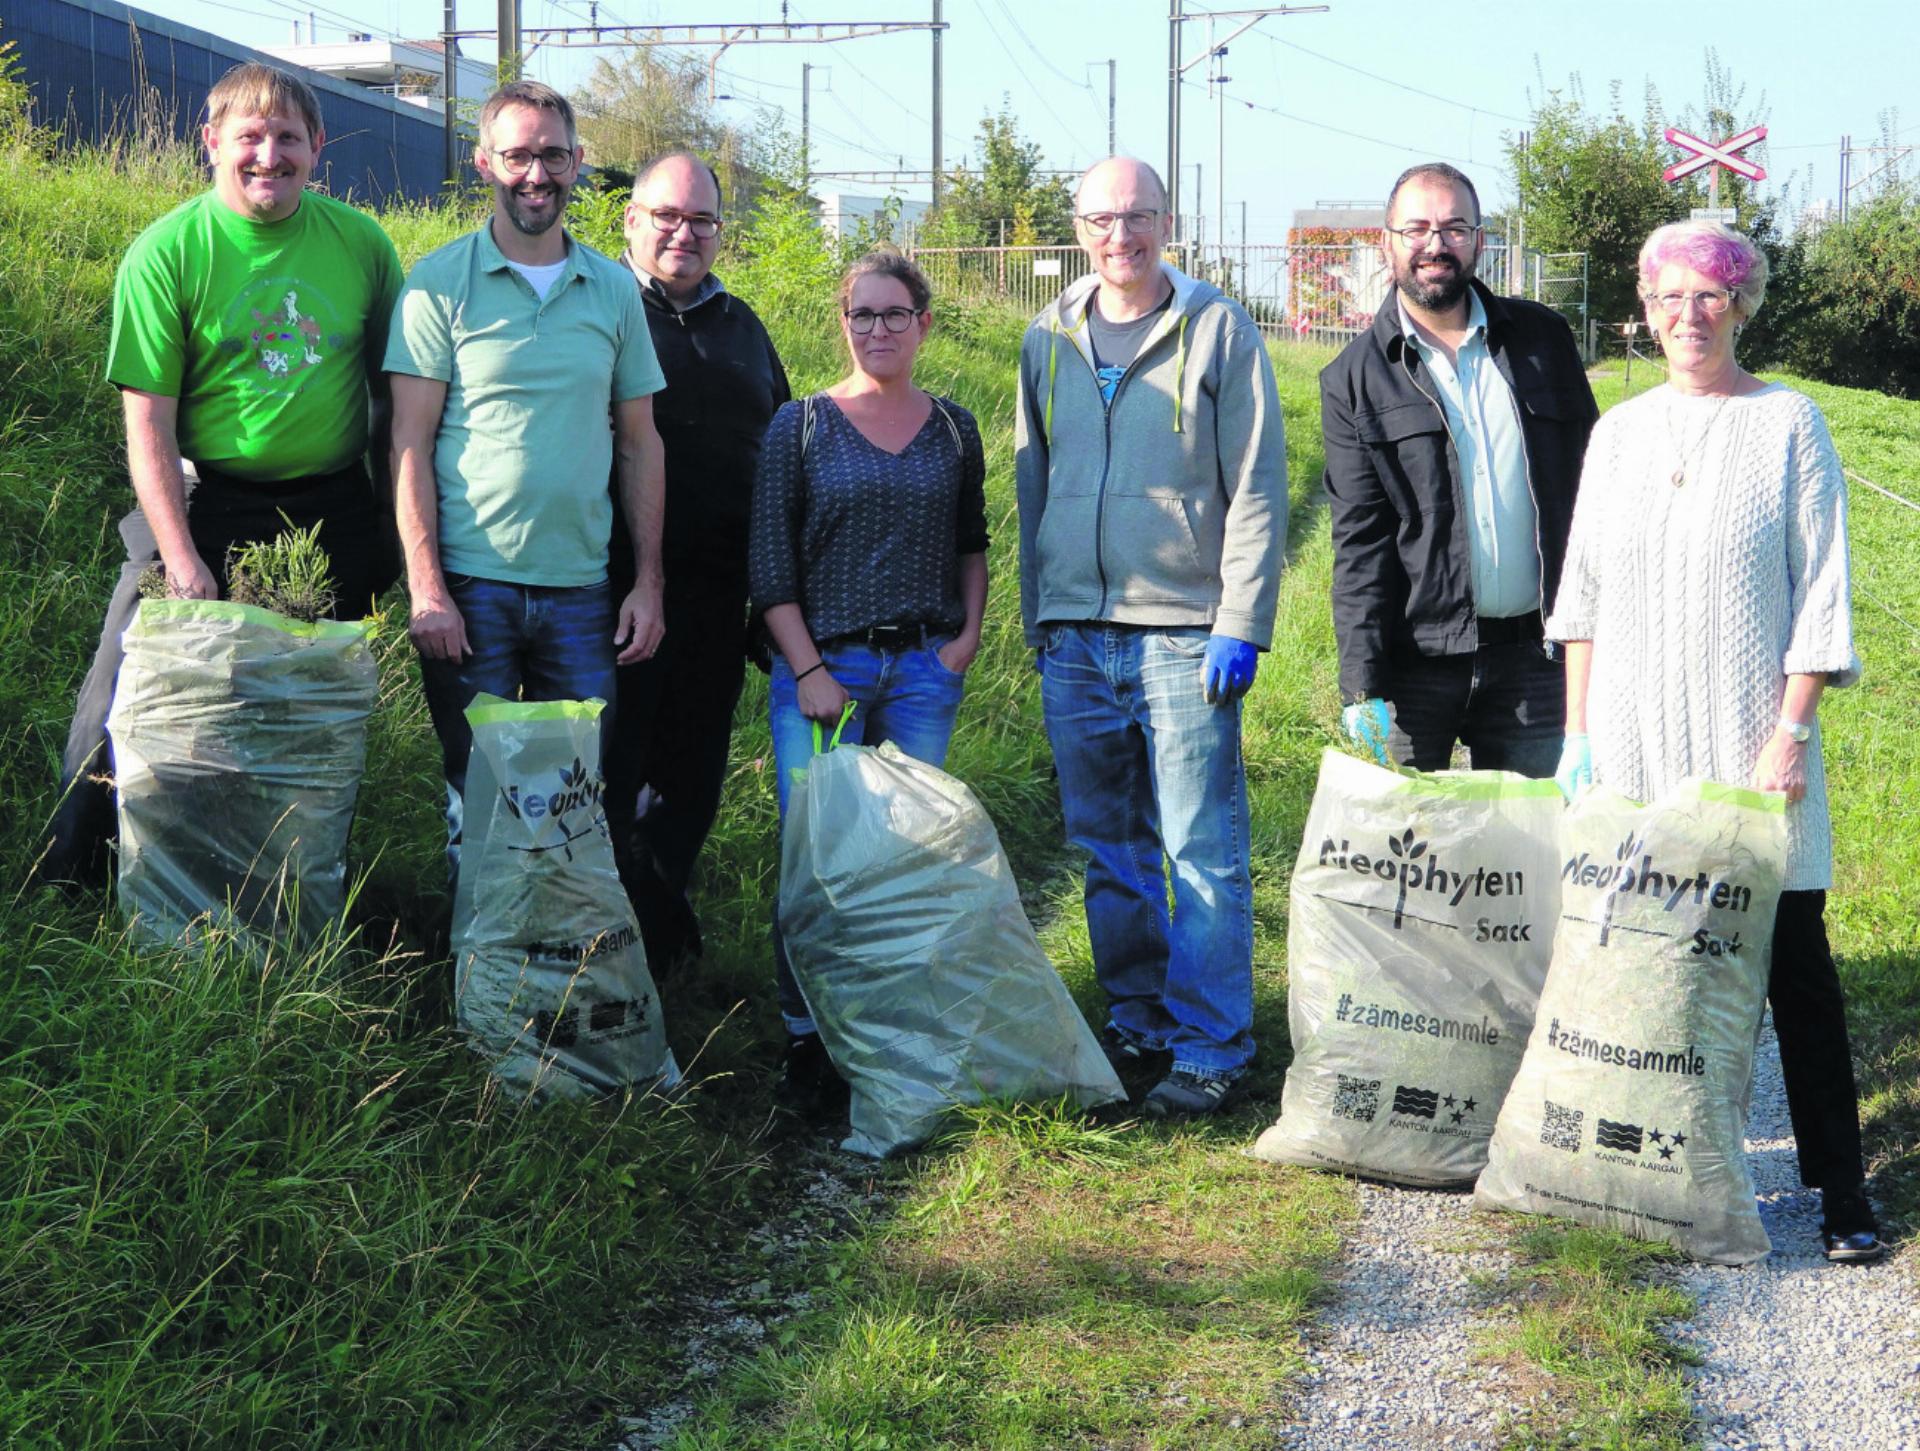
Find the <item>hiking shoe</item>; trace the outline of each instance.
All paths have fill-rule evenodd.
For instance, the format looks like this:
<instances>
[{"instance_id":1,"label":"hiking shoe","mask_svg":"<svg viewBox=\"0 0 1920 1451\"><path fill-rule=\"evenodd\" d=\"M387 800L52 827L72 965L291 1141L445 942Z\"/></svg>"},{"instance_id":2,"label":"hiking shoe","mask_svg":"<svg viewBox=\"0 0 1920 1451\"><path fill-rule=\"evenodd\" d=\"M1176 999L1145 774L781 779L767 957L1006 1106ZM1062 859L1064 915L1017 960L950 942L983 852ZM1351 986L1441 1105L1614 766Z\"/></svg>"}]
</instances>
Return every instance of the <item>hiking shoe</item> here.
<instances>
[{"instance_id":1,"label":"hiking shoe","mask_svg":"<svg viewBox=\"0 0 1920 1451\"><path fill-rule=\"evenodd\" d=\"M849 1086L836 1069L819 1034L789 1035L787 1040L779 1098L782 1106L802 1117L822 1118L844 1111L850 1096Z\"/></svg>"},{"instance_id":2,"label":"hiking shoe","mask_svg":"<svg viewBox=\"0 0 1920 1451\"><path fill-rule=\"evenodd\" d=\"M1099 1033L1099 1044L1108 1062L1123 1080L1129 1077L1138 1077L1150 1071L1162 1071L1172 1061L1169 1050L1151 1048L1128 1036L1109 1022Z\"/></svg>"},{"instance_id":3,"label":"hiking shoe","mask_svg":"<svg viewBox=\"0 0 1920 1451\"><path fill-rule=\"evenodd\" d=\"M1205 1077L1176 1068L1150 1091L1143 1103L1146 1112L1153 1117L1187 1117L1208 1115L1218 1112L1227 1101L1233 1087L1234 1080L1214 1077Z\"/></svg>"},{"instance_id":4,"label":"hiking shoe","mask_svg":"<svg viewBox=\"0 0 1920 1451\"><path fill-rule=\"evenodd\" d=\"M1862 1189L1822 1193L1823 1208L1822 1241L1826 1259L1836 1263L1867 1263L1883 1258L1887 1247L1880 1237L1871 1206Z\"/></svg>"}]
</instances>

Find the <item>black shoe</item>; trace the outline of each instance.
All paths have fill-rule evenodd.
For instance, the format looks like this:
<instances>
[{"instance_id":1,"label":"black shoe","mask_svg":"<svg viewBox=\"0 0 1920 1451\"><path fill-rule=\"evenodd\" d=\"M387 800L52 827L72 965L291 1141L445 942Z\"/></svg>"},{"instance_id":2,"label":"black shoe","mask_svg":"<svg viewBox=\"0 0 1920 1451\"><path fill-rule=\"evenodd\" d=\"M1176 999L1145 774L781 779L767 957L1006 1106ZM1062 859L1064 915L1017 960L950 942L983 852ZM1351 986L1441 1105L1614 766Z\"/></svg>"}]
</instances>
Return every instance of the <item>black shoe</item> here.
<instances>
[{"instance_id":1,"label":"black shoe","mask_svg":"<svg viewBox=\"0 0 1920 1451\"><path fill-rule=\"evenodd\" d=\"M1144 1110L1152 1117L1193 1117L1210 1115L1219 1112L1231 1098L1235 1080L1200 1076L1183 1070L1174 1070L1150 1091L1143 1103Z\"/></svg>"},{"instance_id":2,"label":"black shoe","mask_svg":"<svg viewBox=\"0 0 1920 1451\"><path fill-rule=\"evenodd\" d=\"M782 1106L804 1118L821 1118L844 1112L850 1097L849 1086L836 1069L819 1035L814 1033L788 1036L779 1098Z\"/></svg>"},{"instance_id":3,"label":"black shoe","mask_svg":"<svg viewBox=\"0 0 1920 1451\"><path fill-rule=\"evenodd\" d=\"M1822 1193L1823 1209L1822 1241L1826 1258L1834 1263L1869 1263L1884 1257L1887 1245L1880 1238L1871 1205L1862 1189Z\"/></svg>"},{"instance_id":4,"label":"black shoe","mask_svg":"<svg viewBox=\"0 0 1920 1451\"><path fill-rule=\"evenodd\" d=\"M1123 1033L1109 1022L1099 1033L1099 1042L1105 1057L1123 1083L1140 1082L1163 1074L1171 1062L1172 1055L1168 1050L1149 1048Z\"/></svg>"}]
</instances>

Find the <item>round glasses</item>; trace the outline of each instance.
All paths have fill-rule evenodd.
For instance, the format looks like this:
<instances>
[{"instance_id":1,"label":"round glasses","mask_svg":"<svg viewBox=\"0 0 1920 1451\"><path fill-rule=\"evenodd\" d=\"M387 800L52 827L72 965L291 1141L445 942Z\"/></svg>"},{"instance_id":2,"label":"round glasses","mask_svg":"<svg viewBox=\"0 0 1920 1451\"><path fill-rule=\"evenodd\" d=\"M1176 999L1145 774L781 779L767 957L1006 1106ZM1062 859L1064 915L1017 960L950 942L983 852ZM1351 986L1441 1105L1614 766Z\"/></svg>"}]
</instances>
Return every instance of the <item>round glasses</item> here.
<instances>
[{"instance_id":1,"label":"round glasses","mask_svg":"<svg viewBox=\"0 0 1920 1451\"><path fill-rule=\"evenodd\" d=\"M689 228L693 236L699 239L709 239L715 236L721 228L723 220L710 214L698 213L687 213L671 208L652 209L641 207L657 231L667 234L675 232L684 224Z\"/></svg>"},{"instance_id":2,"label":"round glasses","mask_svg":"<svg viewBox=\"0 0 1920 1451\"><path fill-rule=\"evenodd\" d=\"M549 176L566 174L572 167L577 155L572 149L551 147L537 151L521 148L499 150L489 149L500 171L508 177L517 178L525 175L530 171L535 160L539 161L543 169Z\"/></svg>"},{"instance_id":3,"label":"round glasses","mask_svg":"<svg viewBox=\"0 0 1920 1451\"><path fill-rule=\"evenodd\" d=\"M852 333L859 335L872 334L877 321L884 321L885 329L888 333L898 334L906 331L918 315L918 310L907 307L894 307L879 311L863 308L842 312Z\"/></svg>"}]
</instances>

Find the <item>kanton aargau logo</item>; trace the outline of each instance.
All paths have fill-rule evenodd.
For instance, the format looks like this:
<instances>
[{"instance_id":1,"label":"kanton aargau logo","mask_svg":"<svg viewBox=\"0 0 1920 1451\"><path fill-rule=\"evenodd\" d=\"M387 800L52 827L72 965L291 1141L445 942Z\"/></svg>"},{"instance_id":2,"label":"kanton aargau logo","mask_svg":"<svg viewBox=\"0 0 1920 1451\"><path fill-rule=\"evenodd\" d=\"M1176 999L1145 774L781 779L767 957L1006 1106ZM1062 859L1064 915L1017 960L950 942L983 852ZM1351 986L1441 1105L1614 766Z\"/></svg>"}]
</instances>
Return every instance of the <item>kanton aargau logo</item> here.
<instances>
[{"instance_id":1,"label":"kanton aargau logo","mask_svg":"<svg viewBox=\"0 0 1920 1451\"><path fill-rule=\"evenodd\" d=\"M1625 898L1651 899L1662 912L1672 914L1689 905L1742 913L1750 912L1753 892L1750 886L1712 877L1706 871L1674 872L1657 865L1642 840L1629 833L1616 849L1614 863L1595 862L1586 851L1567 859L1562 871L1562 884L1598 891L1604 895L1599 945L1609 944L1616 907Z\"/></svg>"},{"instance_id":2,"label":"kanton aargau logo","mask_svg":"<svg viewBox=\"0 0 1920 1451\"><path fill-rule=\"evenodd\" d=\"M1387 837L1388 854L1376 855L1352 851L1351 839L1324 837L1318 853L1318 865L1397 884L1397 895L1392 914L1394 929L1402 928L1410 895L1425 892L1456 908L1468 898L1518 897L1525 892L1525 872L1518 870L1503 871L1480 866L1469 872L1451 870L1442 863L1437 854L1429 855L1430 842L1418 840L1412 826L1401 833ZM1488 927L1484 940L1493 939L1495 929ZM1454 923L1435 923L1454 929ZM1503 934L1497 940L1514 940Z\"/></svg>"}]
</instances>

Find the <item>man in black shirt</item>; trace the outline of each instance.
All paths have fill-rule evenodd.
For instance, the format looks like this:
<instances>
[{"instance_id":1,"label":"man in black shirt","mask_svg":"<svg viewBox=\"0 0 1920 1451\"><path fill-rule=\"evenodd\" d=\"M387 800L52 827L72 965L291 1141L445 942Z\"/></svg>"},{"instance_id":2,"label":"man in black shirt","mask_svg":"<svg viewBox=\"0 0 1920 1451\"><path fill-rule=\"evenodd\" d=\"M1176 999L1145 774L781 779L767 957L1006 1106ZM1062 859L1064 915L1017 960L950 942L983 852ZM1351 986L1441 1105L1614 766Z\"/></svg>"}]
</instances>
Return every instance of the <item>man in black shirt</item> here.
<instances>
[{"instance_id":1,"label":"man in black shirt","mask_svg":"<svg viewBox=\"0 0 1920 1451\"><path fill-rule=\"evenodd\" d=\"M665 637L652 659L620 669L614 733L606 745L607 811L623 873L656 972L700 951L699 925L686 896L693 866L718 809L726 769L733 711L742 687L747 643L747 532L753 477L767 423L790 394L783 367L761 320L710 272L722 223L720 185L711 167L691 153L676 150L642 168L625 214L626 260L641 286L655 349L668 383L653 405L666 456L666 507L663 545ZM611 571L616 597L632 580L633 564L624 521L615 517ZM649 799L636 821L643 788Z\"/></svg>"}]
</instances>

